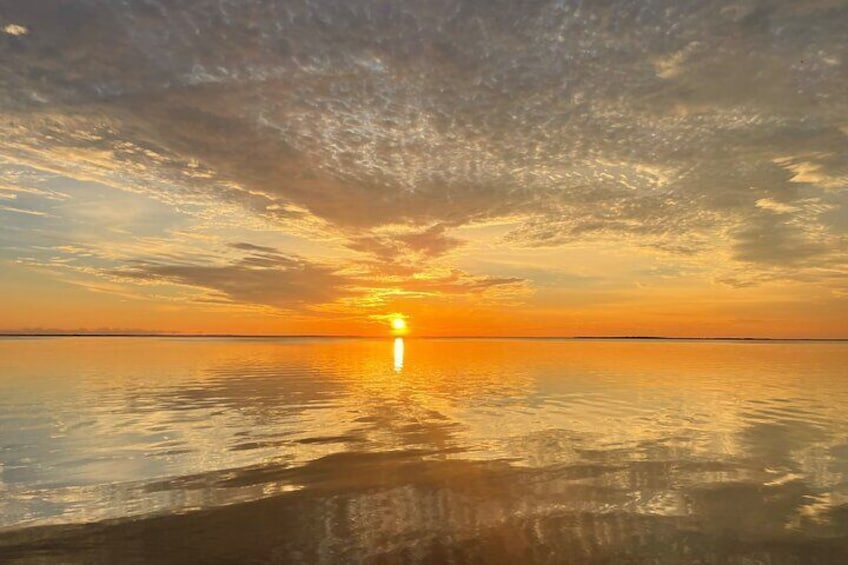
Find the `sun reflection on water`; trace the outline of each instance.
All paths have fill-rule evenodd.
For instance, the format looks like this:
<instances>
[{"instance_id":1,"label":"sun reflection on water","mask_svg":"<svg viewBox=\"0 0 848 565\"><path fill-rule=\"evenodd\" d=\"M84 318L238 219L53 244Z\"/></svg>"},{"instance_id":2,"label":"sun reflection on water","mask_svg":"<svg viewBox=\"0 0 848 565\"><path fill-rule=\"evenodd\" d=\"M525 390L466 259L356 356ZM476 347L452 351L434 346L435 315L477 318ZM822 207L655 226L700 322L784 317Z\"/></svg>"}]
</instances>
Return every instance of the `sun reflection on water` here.
<instances>
[{"instance_id":1,"label":"sun reflection on water","mask_svg":"<svg viewBox=\"0 0 848 565\"><path fill-rule=\"evenodd\" d=\"M394 340L393 349L393 353L394 371L398 373L402 371L404 363L404 340L400 337L396 337Z\"/></svg>"}]
</instances>

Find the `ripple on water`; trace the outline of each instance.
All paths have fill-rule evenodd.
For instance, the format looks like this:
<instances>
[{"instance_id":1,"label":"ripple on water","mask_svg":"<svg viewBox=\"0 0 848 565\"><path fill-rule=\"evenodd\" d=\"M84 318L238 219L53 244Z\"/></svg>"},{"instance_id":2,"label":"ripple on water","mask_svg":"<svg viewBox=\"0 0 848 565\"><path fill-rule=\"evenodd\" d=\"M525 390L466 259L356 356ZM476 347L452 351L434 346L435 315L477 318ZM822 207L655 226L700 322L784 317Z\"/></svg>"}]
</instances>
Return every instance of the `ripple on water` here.
<instances>
[{"instance_id":1,"label":"ripple on water","mask_svg":"<svg viewBox=\"0 0 848 565\"><path fill-rule=\"evenodd\" d=\"M398 555L411 543L425 555L438 555L438 540L451 539L459 555L485 555L508 542L550 556L626 555L628 547L650 558L653 544L674 544L704 553L727 536L788 544L817 539L844 540L848 502L848 417L846 413L848 345L828 346L698 343L465 342L409 340L403 368L396 369L390 344L379 340L288 342L203 342L155 340L126 344L121 358L98 353L92 346L79 354L58 340L0 342L4 370L0 382L0 526L9 533L30 524L72 523L157 514L173 516L218 516L202 526L211 533L222 524L241 532L247 511L269 512L292 532L288 540L265 531L281 555L318 555L318 523L324 546L348 556Z\"/></svg>"}]
</instances>

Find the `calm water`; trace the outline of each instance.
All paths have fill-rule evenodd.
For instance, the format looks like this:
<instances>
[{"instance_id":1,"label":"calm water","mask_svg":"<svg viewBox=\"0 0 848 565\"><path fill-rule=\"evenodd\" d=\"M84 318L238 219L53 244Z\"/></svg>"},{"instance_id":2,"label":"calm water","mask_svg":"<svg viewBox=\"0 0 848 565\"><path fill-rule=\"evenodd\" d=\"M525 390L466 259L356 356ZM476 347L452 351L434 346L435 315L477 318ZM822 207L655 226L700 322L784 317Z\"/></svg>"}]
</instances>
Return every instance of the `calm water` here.
<instances>
[{"instance_id":1,"label":"calm water","mask_svg":"<svg viewBox=\"0 0 848 565\"><path fill-rule=\"evenodd\" d=\"M390 340L82 338L0 338L0 561L27 562L464 562L848 563L848 343L495 340Z\"/></svg>"}]
</instances>

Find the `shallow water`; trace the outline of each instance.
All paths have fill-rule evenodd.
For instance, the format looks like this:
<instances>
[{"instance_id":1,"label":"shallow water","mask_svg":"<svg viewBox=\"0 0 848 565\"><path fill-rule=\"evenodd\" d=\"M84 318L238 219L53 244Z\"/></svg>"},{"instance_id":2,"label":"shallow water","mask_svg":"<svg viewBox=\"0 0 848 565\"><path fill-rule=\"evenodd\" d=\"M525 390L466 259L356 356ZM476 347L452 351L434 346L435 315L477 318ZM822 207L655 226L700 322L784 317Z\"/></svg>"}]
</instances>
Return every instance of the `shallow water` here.
<instances>
[{"instance_id":1,"label":"shallow water","mask_svg":"<svg viewBox=\"0 0 848 565\"><path fill-rule=\"evenodd\" d=\"M848 555L848 343L621 340L459 340L83 338L0 338L0 558L18 562L238 561L279 562L636 562L843 563Z\"/></svg>"}]
</instances>

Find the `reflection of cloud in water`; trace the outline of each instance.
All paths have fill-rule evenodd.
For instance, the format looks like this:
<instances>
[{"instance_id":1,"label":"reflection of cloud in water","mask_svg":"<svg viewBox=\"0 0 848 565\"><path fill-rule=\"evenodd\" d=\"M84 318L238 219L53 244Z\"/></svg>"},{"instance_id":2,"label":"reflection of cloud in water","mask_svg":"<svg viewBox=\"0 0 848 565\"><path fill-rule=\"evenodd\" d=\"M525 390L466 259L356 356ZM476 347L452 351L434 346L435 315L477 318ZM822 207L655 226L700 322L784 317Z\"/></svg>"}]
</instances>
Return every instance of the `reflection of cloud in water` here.
<instances>
[{"instance_id":1,"label":"reflection of cloud in water","mask_svg":"<svg viewBox=\"0 0 848 565\"><path fill-rule=\"evenodd\" d=\"M687 562L694 558L723 563L774 562L833 562L847 554L844 533L833 527L803 524L804 529L786 529L785 518L803 501L805 485L799 481L767 488L747 482L692 486L678 484L679 462L634 462L619 468L600 465L575 467L521 468L502 462L439 460L439 453L412 451L365 454L337 454L296 469L278 469L264 478L301 484L300 490L254 502L194 513L74 529L54 529L0 537L10 559L40 551L52 556L82 561L107 562L132 558L162 562L201 561L234 559L302 563L329 563L386 560L390 562L444 562L449 558L459 562ZM683 512L647 511L669 501L684 506ZM642 509L637 506L640 498L651 503Z\"/></svg>"},{"instance_id":2,"label":"reflection of cloud in water","mask_svg":"<svg viewBox=\"0 0 848 565\"><path fill-rule=\"evenodd\" d=\"M210 559L223 559L233 551L260 559L312 562L384 558L397 561L442 561L446 559L595 560L649 559L691 556L728 562L754 556L780 561L829 551L842 556L848 511L845 386L841 379L848 348L837 344L650 343L419 339L409 342L415 358L398 379L395 341L390 365L386 340L129 340L104 342L95 340L24 340L0 343L4 361L2 451L4 495L0 511L8 526L199 510L203 512L62 533L62 529L0 536L0 542L33 552L38 538L65 539L50 546L81 560L123 560L119 553L91 557L82 546L101 534L113 552L138 551L156 561L184 535Z\"/></svg>"}]
</instances>

